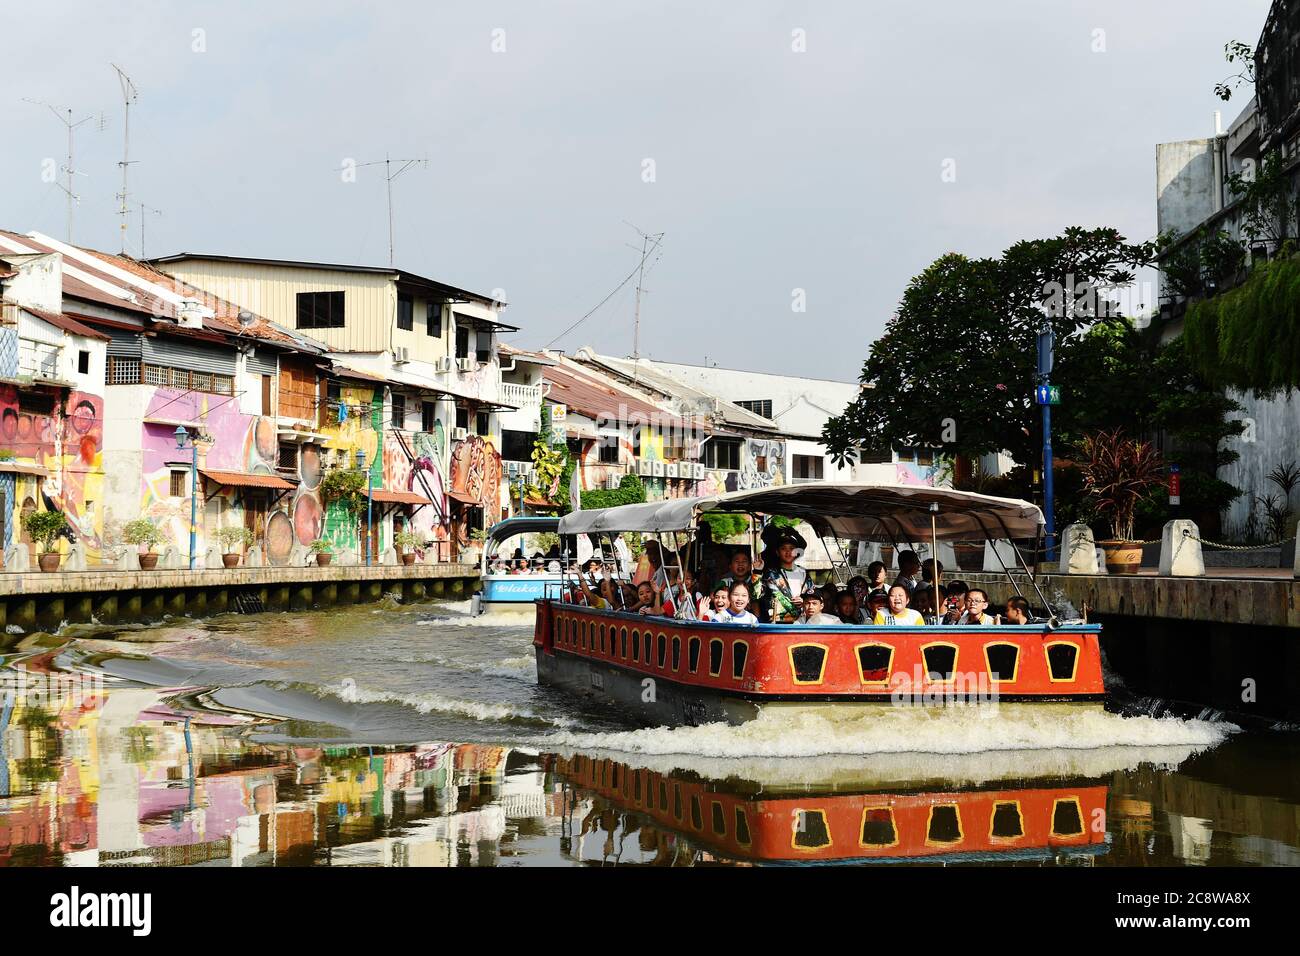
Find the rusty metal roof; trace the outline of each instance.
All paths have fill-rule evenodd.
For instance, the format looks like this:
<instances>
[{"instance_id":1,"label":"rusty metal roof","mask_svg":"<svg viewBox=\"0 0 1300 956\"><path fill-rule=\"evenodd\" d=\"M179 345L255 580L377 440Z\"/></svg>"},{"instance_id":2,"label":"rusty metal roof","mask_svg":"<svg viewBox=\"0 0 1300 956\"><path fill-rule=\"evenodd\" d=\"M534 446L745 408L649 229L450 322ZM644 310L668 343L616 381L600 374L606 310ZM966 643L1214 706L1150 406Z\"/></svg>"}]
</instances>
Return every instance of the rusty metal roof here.
<instances>
[{"instance_id":1,"label":"rusty metal roof","mask_svg":"<svg viewBox=\"0 0 1300 956\"><path fill-rule=\"evenodd\" d=\"M408 491L381 489L375 489L370 496L374 501L382 503L391 503L411 505L428 505L432 503L428 498L413 492Z\"/></svg>"},{"instance_id":2,"label":"rusty metal roof","mask_svg":"<svg viewBox=\"0 0 1300 956\"><path fill-rule=\"evenodd\" d=\"M265 488L284 490L294 489L295 485L287 480L274 475L245 473L210 469L199 469L200 473L219 484L234 487Z\"/></svg>"}]
</instances>

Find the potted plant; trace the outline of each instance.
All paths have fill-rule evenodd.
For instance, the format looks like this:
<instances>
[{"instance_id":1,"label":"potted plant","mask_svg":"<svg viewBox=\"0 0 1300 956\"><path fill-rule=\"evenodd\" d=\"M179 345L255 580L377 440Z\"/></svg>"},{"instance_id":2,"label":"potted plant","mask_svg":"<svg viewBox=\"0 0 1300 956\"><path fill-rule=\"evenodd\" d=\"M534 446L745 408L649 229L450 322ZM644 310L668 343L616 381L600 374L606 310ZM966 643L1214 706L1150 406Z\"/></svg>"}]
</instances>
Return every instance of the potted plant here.
<instances>
[{"instance_id":1,"label":"potted plant","mask_svg":"<svg viewBox=\"0 0 1300 956\"><path fill-rule=\"evenodd\" d=\"M216 533L216 537L223 551L222 557L224 566L229 569L238 566L244 550L252 545L254 541L254 536L251 530L241 526L230 526L219 529Z\"/></svg>"},{"instance_id":2,"label":"potted plant","mask_svg":"<svg viewBox=\"0 0 1300 956\"><path fill-rule=\"evenodd\" d=\"M463 563L474 564L479 564L484 544L487 538L487 531L481 528L472 530L469 535L470 544L464 551L462 557Z\"/></svg>"},{"instance_id":3,"label":"potted plant","mask_svg":"<svg viewBox=\"0 0 1300 956\"><path fill-rule=\"evenodd\" d=\"M333 550L333 546L331 542L327 540L318 538L312 541L308 547L309 553L315 556L317 565L323 567L328 565L332 557Z\"/></svg>"},{"instance_id":4,"label":"potted plant","mask_svg":"<svg viewBox=\"0 0 1300 956\"><path fill-rule=\"evenodd\" d=\"M1127 437L1121 428L1085 437L1080 445L1084 489L1092 499L1098 514L1109 521L1112 537L1097 543L1105 550L1107 570L1113 574L1136 574L1141 564L1141 546L1134 538L1134 517L1138 504L1151 490L1164 483L1164 466L1160 455L1152 443Z\"/></svg>"},{"instance_id":5,"label":"potted plant","mask_svg":"<svg viewBox=\"0 0 1300 956\"><path fill-rule=\"evenodd\" d=\"M126 524L122 530L122 538L128 544L145 548L138 555L140 570L152 570L156 567L159 556L154 548L164 540L164 535L153 520L145 518L138 518Z\"/></svg>"},{"instance_id":6,"label":"potted plant","mask_svg":"<svg viewBox=\"0 0 1300 956\"><path fill-rule=\"evenodd\" d=\"M57 511L33 511L22 515L22 526L31 539L40 546L38 561L40 569L44 572L52 572L58 569L61 557L56 548L56 540L66 531L67 523L64 513Z\"/></svg>"},{"instance_id":7,"label":"potted plant","mask_svg":"<svg viewBox=\"0 0 1300 956\"><path fill-rule=\"evenodd\" d=\"M403 564L408 566L414 564L417 557L416 549L423 544L422 537L407 529L393 535L394 546L398 549L400 558Z\"/></svg>"}]
</instances>

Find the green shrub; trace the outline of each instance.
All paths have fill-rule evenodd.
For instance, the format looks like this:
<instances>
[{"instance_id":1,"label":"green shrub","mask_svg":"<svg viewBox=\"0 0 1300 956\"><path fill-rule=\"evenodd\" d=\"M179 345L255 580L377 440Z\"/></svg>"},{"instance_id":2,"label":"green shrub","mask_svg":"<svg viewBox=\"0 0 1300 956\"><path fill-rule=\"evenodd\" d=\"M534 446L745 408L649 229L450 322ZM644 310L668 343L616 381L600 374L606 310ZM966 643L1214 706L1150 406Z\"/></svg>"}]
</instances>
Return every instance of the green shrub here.
<instances>
[{"instance_id":1,"label":"green shrub","mask_svg":"<svg viewBox=\"0 0 1300 956\"><path fill-rule=\"evenodd\" d=\"M233 553L254 544L254 536L251 530L241 526L231 526L219 529L216 533L217 540L221 546L223 553Z\"/></svg>"},{"instance_id":2,"label":"green shrub","mask_svg":"<svg viewBox=\"0 0 1300 956\"><path fill-rule=\"evenodd\" d=\"M61 511L33 511L22 515L22 526L30 538L42 546L42 555L56 551L55 543L58 538L67 529L67 520Z\"/></svg>"},{"instance_id":3,"label":"green shrub","mask_svg":"<svg viewBox=\"0 0 1300 956\"><path fill-rule=\"evenodd\" d=\"M145 518L139 518L127 523L122 530L122 539L128 544L146 547L150 551L164 540L164 535L153 520Z\"/></svg>"}]
</instances>

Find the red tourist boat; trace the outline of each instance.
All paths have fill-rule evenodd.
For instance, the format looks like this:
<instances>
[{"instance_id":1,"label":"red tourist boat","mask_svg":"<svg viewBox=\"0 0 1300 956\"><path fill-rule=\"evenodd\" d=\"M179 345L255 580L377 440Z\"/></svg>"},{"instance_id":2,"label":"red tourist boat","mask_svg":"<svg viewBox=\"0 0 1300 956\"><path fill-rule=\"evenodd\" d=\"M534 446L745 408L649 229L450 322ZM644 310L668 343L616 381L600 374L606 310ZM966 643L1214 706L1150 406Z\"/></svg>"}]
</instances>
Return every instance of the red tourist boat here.
<instances>
[{"instance_id":1,"label":"red tourist boat","mask_svg":"<svg viewBox=\"0 0 1300 956\"><path fill-rule=\"evenodd\" d=\"M1108 787L1097 782L1049 781L1034 785L984 786L971 790L905 789L863 790L850 786L847 792L821 793L759 787L752 790L683 773L661 773L609 760L576 755L555 758L554 773L573 787L608 802L614 810L640 814L666 830L717 856L756 863L1002 862L1049 859L1054 856L1096 856L1108 852L1104 822Z\"/></svg>"},{"instance_id":2,"label":"red tourist boat","mask_svg":"<svg viewBox=\"0 0 1300 956\"><path fill-rule=\"evenodd\" d=\"M768 709L814 709L890 705L948 706L975 702L1014 706L1099 705L1104 696L1098 625L1057 622L1014 541L1041 538L1042 514L1032 503L931 487L813 483L576 512L561 518L560 532L608 538L625 531L658 536L667 554L682 554L703 512L748 513L755 528L766 515L806 520L834 554L841 539L887 542L900 549L928 540L933 555L939 542L980 538L1012 543L1021 574L1004 569L1016 594L1030 586L1049 616L1042 622L1013 626L727 624L595 608L564 598L538 600L534 640L539 683L614 704L651 724L741 723Z\"/></svg>"}]
</instances>

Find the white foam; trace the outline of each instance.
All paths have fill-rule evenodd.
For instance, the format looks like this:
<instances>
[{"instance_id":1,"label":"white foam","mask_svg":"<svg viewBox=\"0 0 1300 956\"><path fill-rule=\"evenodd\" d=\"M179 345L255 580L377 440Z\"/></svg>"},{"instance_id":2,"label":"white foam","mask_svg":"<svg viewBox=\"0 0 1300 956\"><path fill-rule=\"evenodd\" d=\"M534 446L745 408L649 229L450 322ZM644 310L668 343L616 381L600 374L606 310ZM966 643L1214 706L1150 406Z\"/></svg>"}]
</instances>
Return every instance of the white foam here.
<instances>
[{"instance_id":1,"label":"white foam","mask_svg":"<svg viewBox=\"0 0 1300 956\"><path fill-rule=\"evenodd\" d=\"M474 672L490 676L519 680L531 685L536 684L536 660L532 655L506 658L490 662L478 662L445 657L440 655L412 656L392 658L395 663L418 664L431 664L448 669Z\"/></svg>"},{"instance_id":2,"label":"white foam","mask_svg":"<svg viewBox=\"0 0 1300 956\"><path fill-rule=\"evenodd\" d=\"M484 722L522 720L538 722L561 728L574 726L575 722L563 717L544 715L527 707L505 703L487 703L443 696L438 694L426 694L406 695L355 688L344 689L332 687L320 688L325 692L354 703L391 703L409 707L423 714L436 713L453 714Z\"/></svg>"},{"instance_id":3,"label":"white foam","mask_svg":"<svg viewBox=\"0 0 1300 956\"><path fill-rule=\"evenodd\" d=\"M991 712L977 708L938 709L883 707L877 712L836 715L766 711L753 721L737 726L710 724L698 727L654 728L608 733L562 733L542 742L542 746L602 750L641 755L690 755L719 758L752 757L801 757L913 753L954 754L1042 750L1092 750L1119 747L1181 747L1204 748L1216 745L1238 729L1232 724L1171 718L1125 717L1098 711L1027 713L1025 709Z\"/></svg>"}]
</instances>

